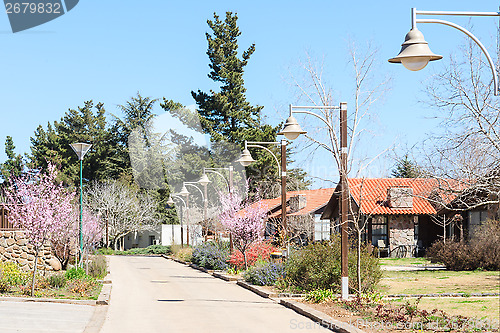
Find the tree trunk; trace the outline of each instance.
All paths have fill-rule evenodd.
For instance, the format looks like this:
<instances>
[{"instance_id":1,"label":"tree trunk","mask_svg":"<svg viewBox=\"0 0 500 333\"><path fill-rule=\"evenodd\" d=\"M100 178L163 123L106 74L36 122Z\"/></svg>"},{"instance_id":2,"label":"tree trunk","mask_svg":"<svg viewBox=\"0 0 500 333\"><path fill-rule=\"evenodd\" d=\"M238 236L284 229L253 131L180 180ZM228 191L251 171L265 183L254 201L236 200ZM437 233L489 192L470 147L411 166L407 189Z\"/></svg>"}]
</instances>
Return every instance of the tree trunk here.
<instances>
[{"instance_id":1,"label":"tree trunk","mask_svg":"<svg viewBox=\"0 0 500 333\"><path fill-rule=\"evenodd\" d=\"M242 251L243 256L244 260L245 270L249 269L248 268L247 259L246 251Z\"/></svg>"},{"instance_id":2,"label":"tree trunk","mask_svg":"<svg viewBox=\"0 0 500 333\"><path fill-rule=\"evenodd\" d=\"M114 242L114 249L115 251L118 250L118 245L119 237L115 237Z\"/></svg>"},{"instance_id":3,"label":"tree trunk","mask_svg":"<svg viewBox=\"0 0 500 333\"><path fill-rule=\"evenodd\" d=\"M443 219L443 243L446 243L446 216L444 216Z\"/></svg>"},{"instance_id":4,"label":"tree trunk","mask_svg":"<svg viewBox=\"0 0 500 333\"><path fill-rule=\"evenodd\" d=\"M31 297L35 296L34 295L35 281L37 269L37 265L38 259L39 250L40 249L36 248L35 253L35 259L33 273L32 277L31 290Z\"/></svg>"},{"instance_id":5,"label":"tree trunk","mask_svg":"<svg viewBox=\"0 0 500 333\"><path fill-rule=\"evenodd\" d=\"M357 269L356 267L357 275L358 293L358 297L362 296L361 295L361 252L360 254L361 248L361 234L358 230L358 235L357 254Z\"/></svg>"}]
</instances>

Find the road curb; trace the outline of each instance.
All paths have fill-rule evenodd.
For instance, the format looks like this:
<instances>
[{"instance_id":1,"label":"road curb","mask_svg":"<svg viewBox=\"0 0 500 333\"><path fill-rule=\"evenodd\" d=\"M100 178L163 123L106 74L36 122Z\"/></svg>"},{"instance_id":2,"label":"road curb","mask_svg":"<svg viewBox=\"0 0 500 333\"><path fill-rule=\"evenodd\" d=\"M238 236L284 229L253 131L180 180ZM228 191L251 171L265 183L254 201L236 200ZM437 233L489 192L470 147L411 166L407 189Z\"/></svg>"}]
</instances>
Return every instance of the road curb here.
<instances>
[{"instance_id":1,"label":"road curb","mask_svg":"<svg viewBox=\"0 0 500 333\"><path fill-rule=\"evenodd\" d=\"M271 293L257 286L253 285L241 280L238 280L236 284L257 294L262 297L267 298L277 298L279 294L275 293Z\"/></svg>"},{"instance_id":2,"label":"road curb","mask_svg":"<svg viewBox=\"0 0 500 333\"><path fill-rule=\"evenodd\" d=\"M98 298L95 302L97 303L94 305L109 305L109 302L111 294L112 285L109 281L109 283L103 284L100 294L98 297Z\"/></svg>"},{"instance_id":3,"label":"road curb","mask_svg":"<svg viewBox=\"0 0 500 333\"><path fill-rule=\"evenodd\" d=\"M58 303L65 304L84 305L88 305L95 306L96 304L96 300L87 300L65 299L61 299L43 298L21 297L0 297L0 301L11 302L27 302L38 303L36 302L45 303Z\"/></svg>"},{"instance_id":4,"label":"road curb","mask_svg":"<svg viewBox=\"0 0 500 333\"><path fill-rule=\"evenodd\" d=\"M500 293L435 293L431 294L393 294L385 296L383 297L386 298L406 298L411 297L409 298L430 297L436 298L449 297L485 297L500 296Z\"/></svg>"},{"instance_id":5,"label":"road curb","mask_svg":"<svg viewBox=\"0 0 500 333\"><path fill-rule=\"evenodd\" d=\"M300 314L312 320L322 326L334 332L345 333L365 333L365 332L350 324L336 320L323 313L308 306L304 304L291 300L280 299L279 304L291 309Z\"/></svg>"},{"instance_id":6,"label":"road curb","mask_svg":"<svg viewBox=\"0 0 500 333\"><path fill-rule=\"evenodd\" d=\"M215 271L211 274L215 277L221 279L225 281L230 282L238 281L239 279L237 277L231 276L226 275L220 272Z\"/></svg>"}]
</instances>

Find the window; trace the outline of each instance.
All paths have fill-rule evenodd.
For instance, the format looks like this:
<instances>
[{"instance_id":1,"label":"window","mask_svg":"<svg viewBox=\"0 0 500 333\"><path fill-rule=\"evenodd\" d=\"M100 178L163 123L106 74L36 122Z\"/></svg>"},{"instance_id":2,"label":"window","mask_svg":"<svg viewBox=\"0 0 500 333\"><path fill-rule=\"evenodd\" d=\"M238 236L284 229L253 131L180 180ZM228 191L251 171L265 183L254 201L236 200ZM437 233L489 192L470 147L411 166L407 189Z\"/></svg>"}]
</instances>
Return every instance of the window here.
<instances>
[{"instance_id":1,"label":"window","mask_svg":"<svg viewBox=\"0 0 500 333\"><path fill-rule=\"evenodd\" d=\"M315 214L314 227L314 240L316 241L325 240L329 240L330 238L330 220L320 220L321 214Z\"/></svg>"},{"instance_id":2,"label":"window","mask_svg":"<svg viewBox=\"0 0 500 333\"><path fill-rule=\"evenodd\" d=\"M379 247L379 240L382 241L386 248L387 246L388 248L388 220L387 216L378 216L371 219L371 229L372 241L372 245L376 247ZM381 241L380 244L382 243Z\"/></svg>"},{"instance_id":3,"label":"window","mask_svg":"<svg viewBox=\"0 0 500 333\"><path fill-rule=\"evenodd\" d=\"M468 211L469 223L468 227L469 231L469 236L472 236L475 231L475 229L483 223L487 218L487 212L488 211L485 210L481 211Z\"/></svg>"},{"instance_id":4,"label":"window","mask_svg":"<svg viewBox=\"0 0 500 333\"><path fill-rule=\"evenodd\" d=\"M155 237L154 235L150 235L149 238L149 245L155 245Z\"/></svg>"}]
</instances>

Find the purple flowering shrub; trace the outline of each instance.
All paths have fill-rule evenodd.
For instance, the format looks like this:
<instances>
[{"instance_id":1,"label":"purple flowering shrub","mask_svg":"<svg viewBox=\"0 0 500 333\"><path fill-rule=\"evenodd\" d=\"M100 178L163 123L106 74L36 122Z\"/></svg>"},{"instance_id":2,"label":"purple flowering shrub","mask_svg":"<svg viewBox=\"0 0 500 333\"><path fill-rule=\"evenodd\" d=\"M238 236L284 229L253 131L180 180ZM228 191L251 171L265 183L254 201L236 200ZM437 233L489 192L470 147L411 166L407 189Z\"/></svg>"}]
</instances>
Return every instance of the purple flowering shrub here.
<instances>
[{"instance_id":1,"label":"purple flowering shrub","mask_svg":"<svg viewBox=\"0 0 500 333\"><path fill-rule=\"evenodd\" d=\"M275 285L278 280L284 278L285 271L285 267L283 263L265 262L261 261L243 273L243 276L246 281L255 285L266 286L271 286Z\"/></svg>"},{"instance_id":2,"label":"purple flowering shrub","mask_svg":"<svg viewBox=\"0 0 500 333\"><path fill-rule=\"evenodd\" d=\"M197 265L203 267L207 269L220 270L224 270L227 266L227 261L229 257L229 249L227 244L216 243L212 242L205 242L195 247L192 254L192 262Z\"/></svg>"}]
</instances>

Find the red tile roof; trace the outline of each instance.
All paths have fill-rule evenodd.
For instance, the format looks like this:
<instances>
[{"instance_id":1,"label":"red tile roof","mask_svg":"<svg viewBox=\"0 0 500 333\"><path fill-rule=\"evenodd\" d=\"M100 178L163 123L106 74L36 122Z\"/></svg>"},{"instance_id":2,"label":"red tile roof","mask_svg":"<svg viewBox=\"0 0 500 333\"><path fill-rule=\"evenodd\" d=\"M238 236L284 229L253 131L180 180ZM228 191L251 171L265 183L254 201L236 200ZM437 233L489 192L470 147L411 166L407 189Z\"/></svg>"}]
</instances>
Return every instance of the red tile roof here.
<instances>
[{"instance_id":1,"label":"red tile roof","mask_svg":"<svg viewBox=\"0 0 500 333\"><path fill-rule=\"evenodd\" d=\"M287 205L287 215L303 215L311 213L321 208L327 204L331 197L335 189L333 188L328 188L326 189L305 190L299 191L291 191L287 192L287 200L294 196L301 194L306 196L306 206L302 209L293 213L289 213L290 209ZM273 199L263 199L258 202L265 207L267 207L268 211L274 210L274 209L280 207L277 211L269 215L269 217L277 217L281 216L281 196ZM255 203L251 206L259 204ZM244 210L240 212L242 214Z\"/></svg>"},{"instance_id":2,"label":"red tile roof","mask_svg":"<svg viewBox=\"0 0 500 333\"><path fill-rule=\"evenodd\" d=\"M448 182L435 179L413 178L377 178L373 179L359 178L348 178L348 184L351 196L356 203L363 214L391 215L408 214L414 215L423 214L436 214L436 210L428 199L432 196L437 195L447 202L453 199L454 195L448 194L444 195L444 189L453 185ZM409 187L413 189L413 204L412 208L391 208L387 203L387 195L388 189L396 187Z\"/></svg>"}]
</instances>

